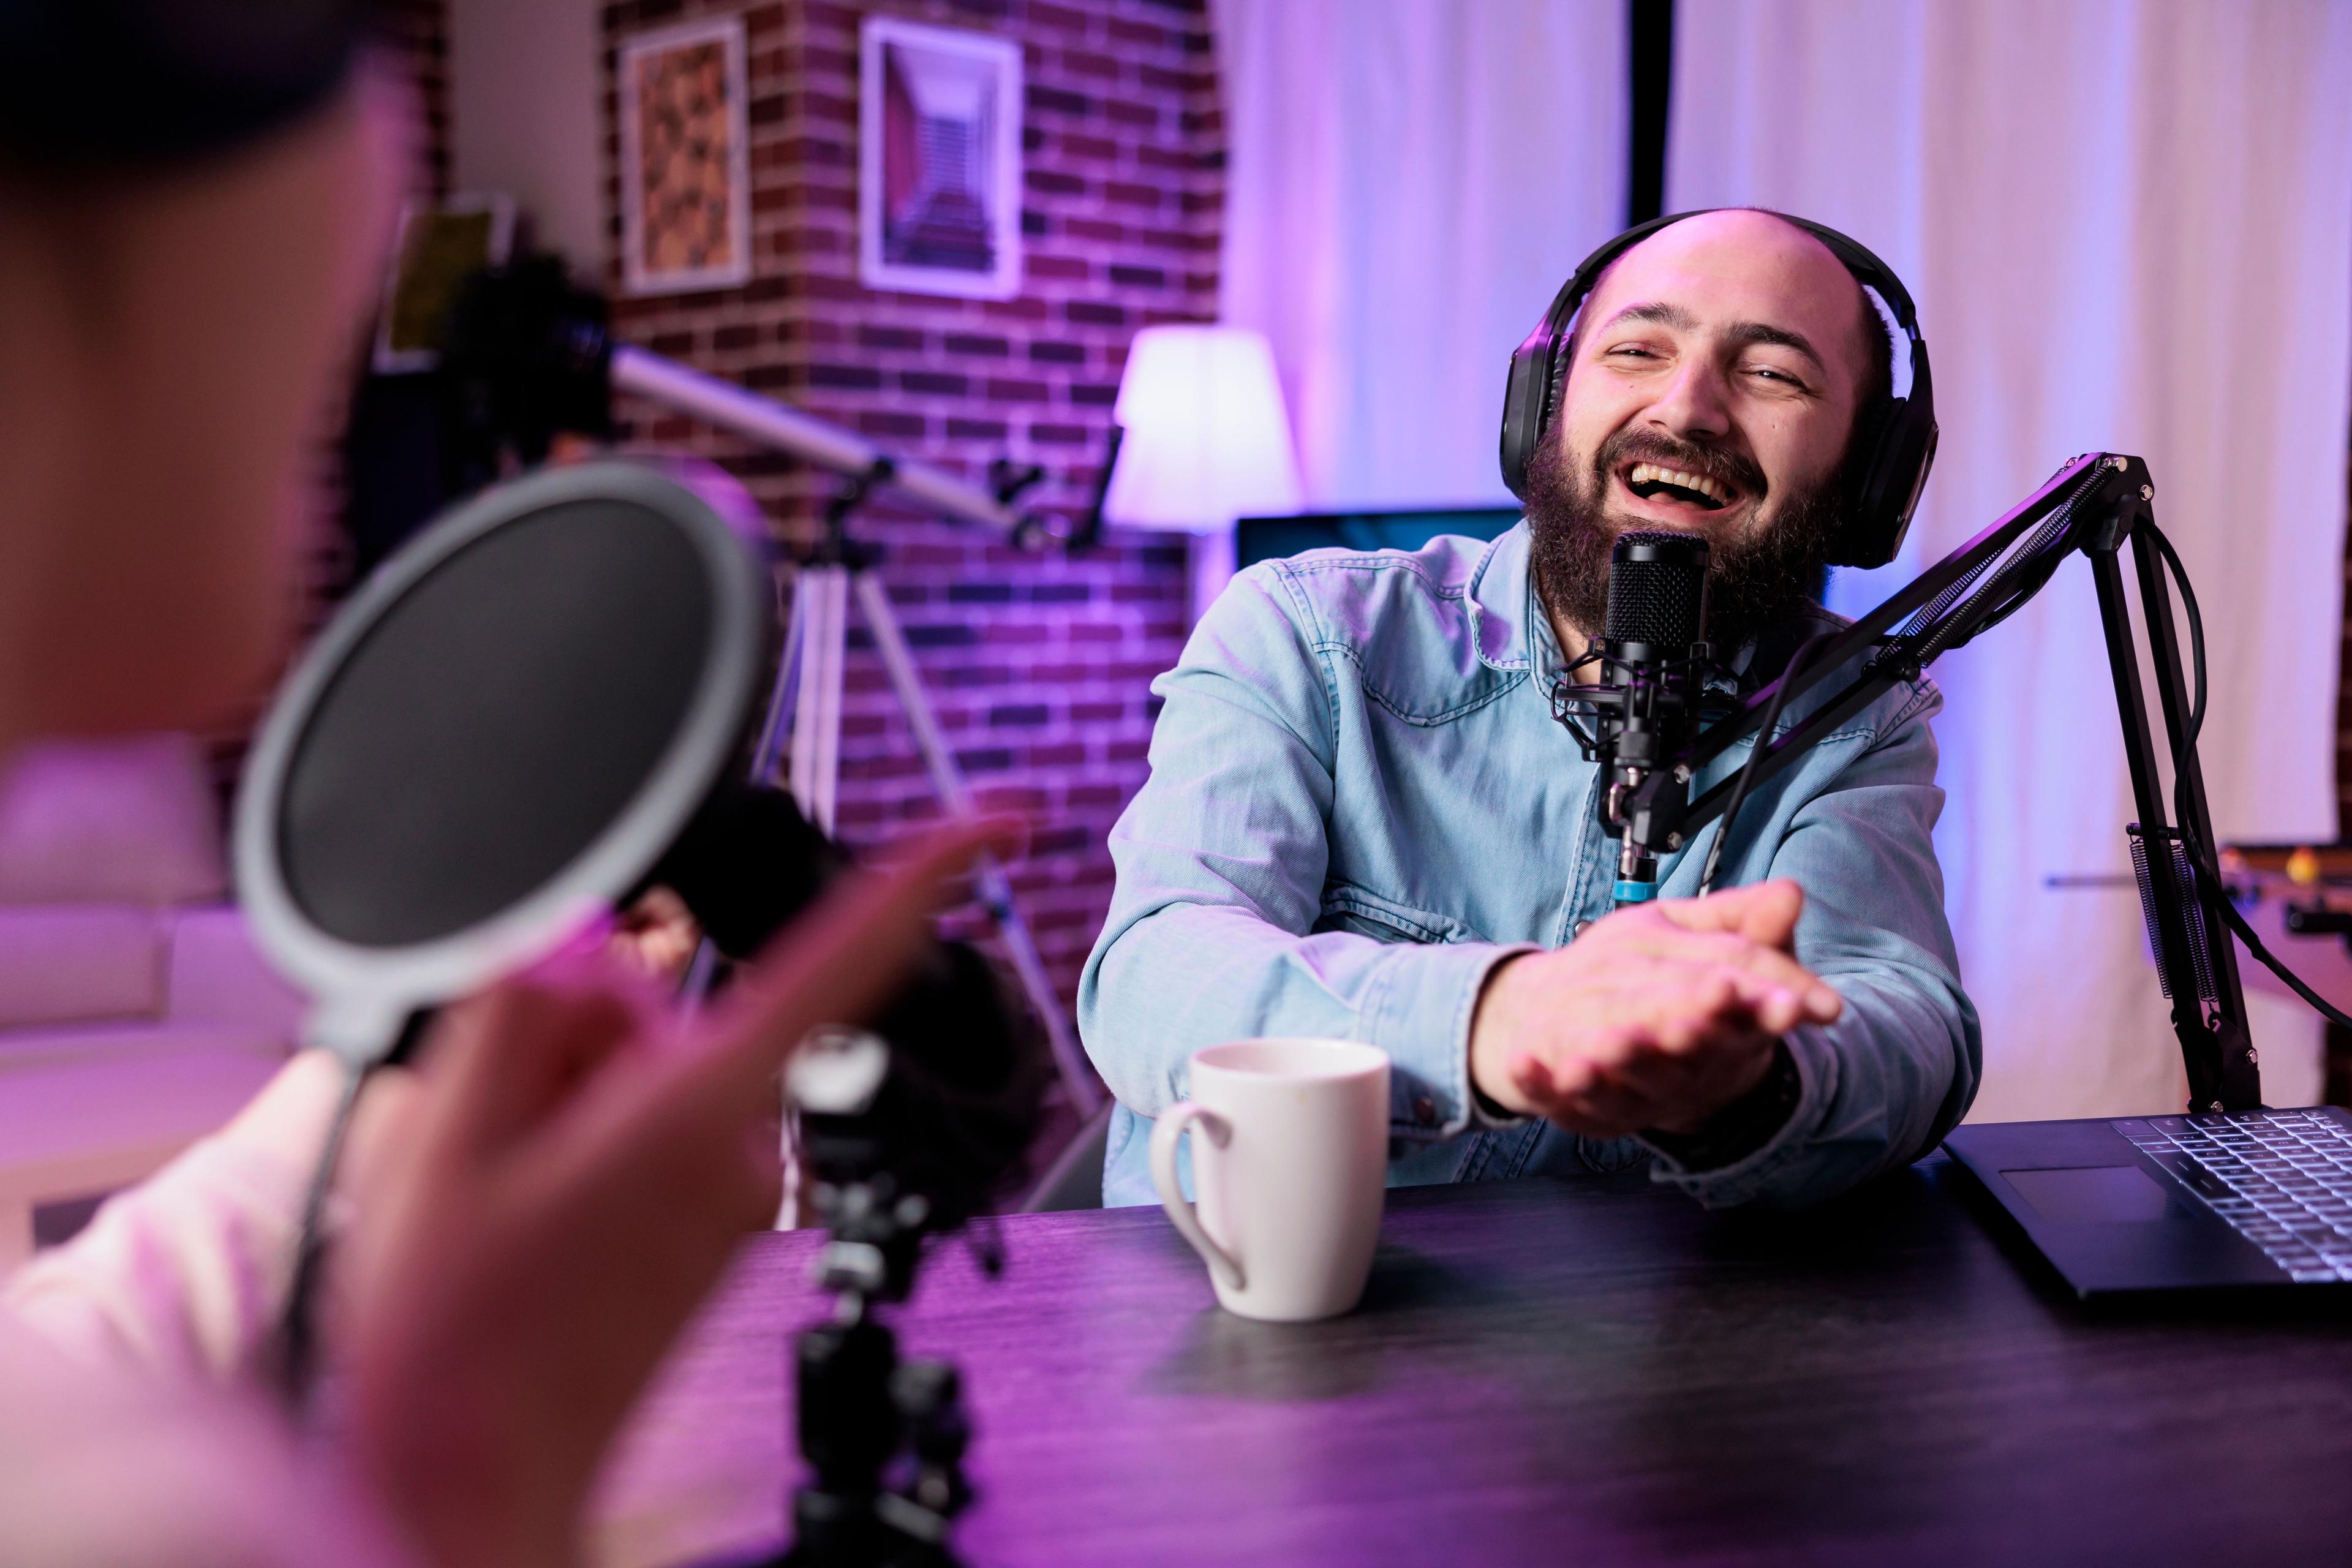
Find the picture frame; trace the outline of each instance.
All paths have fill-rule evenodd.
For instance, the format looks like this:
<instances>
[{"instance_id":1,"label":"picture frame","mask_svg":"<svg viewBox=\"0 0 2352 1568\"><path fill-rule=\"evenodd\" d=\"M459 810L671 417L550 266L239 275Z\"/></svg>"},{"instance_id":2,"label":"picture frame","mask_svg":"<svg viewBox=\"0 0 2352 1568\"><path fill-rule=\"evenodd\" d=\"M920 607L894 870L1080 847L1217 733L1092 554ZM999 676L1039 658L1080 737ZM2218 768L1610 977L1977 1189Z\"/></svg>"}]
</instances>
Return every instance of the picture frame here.
<instances>
[{"instance_id":1,"label":"picture frame","mask_svg":"<svg viewBox=\"0 0 2352 1568\"><path fill-rule=\"evenodd\" d=\"M664 27L628 38L616 51L616 76L624 292L640 296L737 287L748 281L752 273L746 46L743 20L738 16Z\"/></svg>"},{"instance_id":2,"label":"picture frame","mask_svg":"<svg viewBox=\"0 0 2352 1568\"><path fill-rule=\"evenodd\" d=\"M504 265L510 255L516 211L510 195L493 193L466 193L435 203L406 202L399 215L371 358L372 371L384 375L426 372L437 367L446 314L463 280L479 268Z\"/></svg>"},{"instance_id":3,"label":"picture frame","mask_svg":"<svg viewBox=\"0 0 2352 1568\"><path fill-rule=\"evenodd\" d=\"M990 300L1012 299L1022 289L1022 53L1015 40L869 15L860 26L859 278L867 288Z\"/></svg>"}]
</instances>

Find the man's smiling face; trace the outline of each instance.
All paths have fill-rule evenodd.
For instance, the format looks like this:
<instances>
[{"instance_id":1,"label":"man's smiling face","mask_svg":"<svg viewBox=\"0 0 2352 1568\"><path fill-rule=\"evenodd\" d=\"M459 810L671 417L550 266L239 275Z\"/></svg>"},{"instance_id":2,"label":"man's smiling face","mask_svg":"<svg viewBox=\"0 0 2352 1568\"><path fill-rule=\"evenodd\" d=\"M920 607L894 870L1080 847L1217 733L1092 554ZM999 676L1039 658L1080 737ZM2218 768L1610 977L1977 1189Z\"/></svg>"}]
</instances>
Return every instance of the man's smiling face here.
<instances>
[{"instance_id":1,"label":"man's smiling face","mask_svg":"<svg viewBox=\"0 0 2352 1568\"><path fill-rule=\"evenodd\" d=\"M1559 415L1530 471L1530 510L1546 593L1555 610L1589 635L1598 629L1609 542L1626 529L1679 529L1706 535L1718 563L1710 635L1724 654L1763 628L1755 622L1790 612L1818 574L1844 509L1845 460L1857 416L1878 378L1885 329L1854 279L1819 240L1769 213L1728 210L1689 218L1652 236L1613 263L1581 310Z\"/></svg>"}]
</instances>

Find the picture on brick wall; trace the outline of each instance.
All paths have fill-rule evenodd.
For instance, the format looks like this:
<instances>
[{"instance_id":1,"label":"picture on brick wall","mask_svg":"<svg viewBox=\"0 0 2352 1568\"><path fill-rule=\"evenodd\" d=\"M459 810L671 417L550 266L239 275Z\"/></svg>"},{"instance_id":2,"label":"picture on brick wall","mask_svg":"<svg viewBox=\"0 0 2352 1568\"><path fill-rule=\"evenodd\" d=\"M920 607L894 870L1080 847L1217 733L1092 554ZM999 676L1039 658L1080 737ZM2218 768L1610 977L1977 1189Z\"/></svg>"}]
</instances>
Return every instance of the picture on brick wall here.
<instances>
[{"instance_id":1,"label":"picture on brick wall","mask_svg":"<svg viewBox=\"0 0 2352 1568\"><path fill-rule=\"evenodd\" d=\"M617 62L625 289L633 295L658 294L740 285L751 273L745 41L740 16L648 32L621 46Z\"/></svg>"},{"instance_id":2,"label":"picture on brick wall","mask_svg":"<svg viewBox=\"0 0 2352 1568\"><path fill-rule=\"evenodd\" d=\"M1015 41L869 16L862 28L860 130L860 275L868 288L986 299L1010 299L1021 287L1021 53Z\"/></svg>"}]
</instances>

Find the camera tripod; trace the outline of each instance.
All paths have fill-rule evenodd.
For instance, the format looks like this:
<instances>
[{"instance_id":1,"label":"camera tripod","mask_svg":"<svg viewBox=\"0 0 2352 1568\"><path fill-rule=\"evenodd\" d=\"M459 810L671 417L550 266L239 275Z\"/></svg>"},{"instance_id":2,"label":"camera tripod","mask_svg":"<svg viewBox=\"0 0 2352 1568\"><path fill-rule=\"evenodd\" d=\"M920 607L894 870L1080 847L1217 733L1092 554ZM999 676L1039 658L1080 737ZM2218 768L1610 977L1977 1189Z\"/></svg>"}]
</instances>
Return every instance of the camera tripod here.
<instances>
[{"instance_id":1,"label":"camera tripod","mask_svg":"<svg viewBox=\"0 0 2352 1568\"><path fill-rule=\"evenodd\" d=\"M876 1314L879 1304L907 1298L933 1210L921 1194L901 1191L887 1170L817 1188L817 1209L831 1238L817 1265L817 1283L835 1295L835 1321L801 1331L794 1340L798 1444L812 1475L793 1498L793 1545L762 1568L958 1568L946 1537L953 1521L974 1499L961 1463L971 1440L957 1370L946 1361L899 1359L895 1334ZM982 1256L991 1274L1000 1263L992 1252Z\"/></svg>"}]
</instances>

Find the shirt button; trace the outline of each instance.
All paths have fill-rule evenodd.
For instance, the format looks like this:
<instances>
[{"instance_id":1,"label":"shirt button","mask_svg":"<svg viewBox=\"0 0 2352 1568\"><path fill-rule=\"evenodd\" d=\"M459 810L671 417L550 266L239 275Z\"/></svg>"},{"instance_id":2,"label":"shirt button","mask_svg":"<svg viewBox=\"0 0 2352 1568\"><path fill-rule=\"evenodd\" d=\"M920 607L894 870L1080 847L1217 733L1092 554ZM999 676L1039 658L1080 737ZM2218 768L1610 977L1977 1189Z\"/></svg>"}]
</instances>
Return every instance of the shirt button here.
<instances>
[{"instance_id":1,"label":"shirt button","mask_svg":"<svg viewBox=\"0 0 2352 1568\"><path fill-rule=\"evenodd\" d=\"M1594 923L1589 920L1579 920L1574 924L1572 930L1572 937L1580 937Z\"/></svg>"},{"instance_id":2,"label":"shirt button","mask_svg":"<svg viewBox=\"0 0 2352 1568\"><path fill-rule=\"evenodd\" d=\"M1437 1119L1436 1106L1432 1097L1425 1093L1416 1097L1412 1103L1412 1110L1416 1122L1424 1126L1433 1124Z\"/></svg>"}]
</instances>

